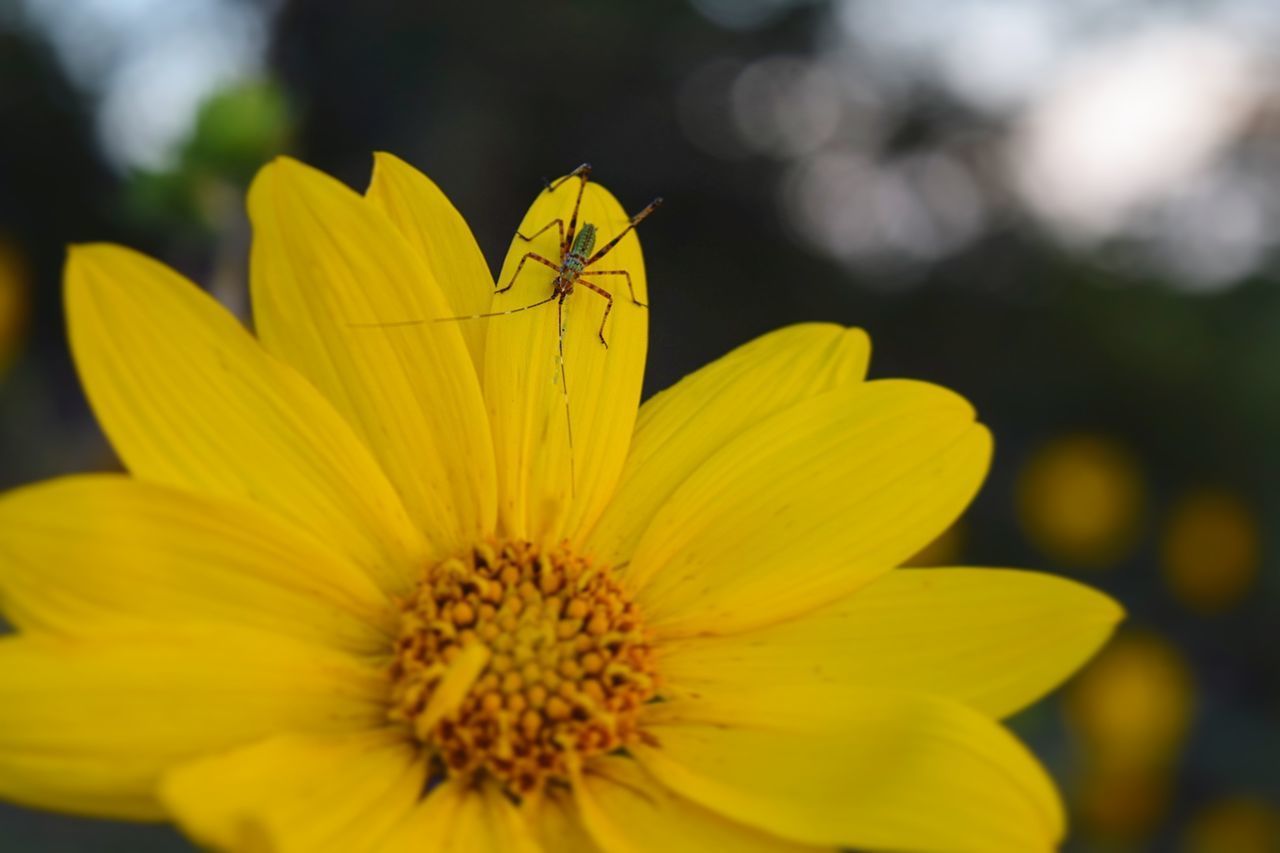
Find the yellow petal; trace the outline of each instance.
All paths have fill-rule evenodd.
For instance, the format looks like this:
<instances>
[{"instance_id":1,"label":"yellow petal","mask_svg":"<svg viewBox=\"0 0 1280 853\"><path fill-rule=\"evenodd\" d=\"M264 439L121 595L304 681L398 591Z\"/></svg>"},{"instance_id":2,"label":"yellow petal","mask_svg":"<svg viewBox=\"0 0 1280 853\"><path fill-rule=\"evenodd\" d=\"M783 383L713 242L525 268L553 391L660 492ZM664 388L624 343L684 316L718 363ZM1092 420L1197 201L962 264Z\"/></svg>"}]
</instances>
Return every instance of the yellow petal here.
<instances>
[{"instance_id":1,"label":"yellow petal","mask_svg":"<svg viewBox=\"0 0 1280 853\"><path fill-rule=\"evenodd\" d=\"M488 784L473 786L455 781L446 781L431 791L427 797L399 826L385 844L376 849L381 853L537 853L539 849L522 815L495 786Z\"/></svg>"},{"instance_id":2,"label":"yellow petal","mask_svg":"<svg viewBox=\"0 0 1280 853\"><path fill-rule=\"evenodd\" d=\"M401 589L413 579L412 567L424 548L395 493L368 452L326 401L291 369L269 357L235 319L206 294L163 265L128 249L107 245L73 247L66 267L66 295L71 344L80 376L98 420L127 467L140 479L265 507L341 550L390 590Z\"/></svg>"},{"instance_id":3,"label":"yellow petal","mask_svg":"<svg viewBox=\"0 0 1280 853\"><path fill-rule=\"evenodd\" d=\"M727 637L689 638L663 648L662 673L672 689L707 694L721 688L742 689L759 683L781 687L826 684L839 691L857 685L938 694L966 703L991 716L1003 717L1025 707L1068 678L1102 646L1123 614L1110 598L1079 583L1044 574L1009 570L957 569L898 569L830 605L782 623Z\"/></svg>"},{"instance_id":4,"label":"yellow petal","mask_svg":"<svg viewBox=\"0 0 1280 853\"><path fill-rule=\"evenodd\" d=\"M631 758L606 757L592 761L582 778L575 780L574 791L583 821L602 849L608 853L644 853L659 850L669 853L693 853L722 850L739 853L815 853L823 848L791 842L716 814L673 792L658 782Z\"/></svg>"},{"instance_id":5,"label":"yellow petal","mask_svg":"<svg viewBox=\"0 0 1280 853\"><path fill-rule=\"evenodd\" d=\"M425 708L414 720L414 726L420 737L425 738L445 716L457 711L490 659L491 653L490 647L481 642L472 642L465 646L449 665L443 676L434 688Z\"/></svg>"},{"instance_id":6,"label":"yellow petal","mask_svg":"<svg viewBox=\"0 0 1280 853\"><path fill-rule=\"evenodd\" d=\"M953 522L975 493L990 462L990 436L963 399L937 386L902 380L888 380L848 386L800 402L737 437L700 466L660 509L639 544L626 577L637 590L650 624L666 636L730 633L786 619L843 596L913 555Z\"/></svg>"},{"instance_id":7,"label":"yellow petal","mask_svg":"<svg viewBox=\"0 0 1280 853\"><path fill-rule=\"evenodd\" d=\"M904 850L1049 851L1063 835L1063 811L1051 781L1025 748L998 724L961 704L931 697L857 687L843 693L763 686L751 691L718 693L701 700L653 704L648 727L660 746L637 746L633 753L650 772L673 790L723 815L805 843L860 848Z\"/></svg>"},{"instance_id":8,"label":"yellow petal","mask_svg":"<svg viewBox=\"0 0 1280 853\"><path fill-rule=\"evenodd\" d=\"M251 275L255 323L265 347L300 370L329 399L373 451L439 555L450 553L493 532L495 504L493 456L481 392L457 324L429 322L450 314L450 308L426 265L382 211L331 177L284 157L262 169L249 190L249 210L254 229Z\"/></svg>"},{"instance_id":9,"label":"yellow petal","mask_svg":"<svg viewBox=\"0 0 1280 853\"><path fill-rule=\"evenodd\" d=\"M680 485L707 459L723 446L762 421L809 397L863 380L870 355L870 341L862 330L817 323L790 326L762 336L695 372L641 405L631 448L617 492L589 537L589 551L610 564L629 559L649 522Z\"/></svg>"},{"instance_id":10,"label":"yellow petal","mask_svg":"<svg viewBox=\"0 0 1280 853\"><path fill-rule=\"evenodd\" d=\"M494 288L493 278L472 233L461 215L440 189L425 175L393 155L379 151L375 156L375 167L366 198L385 213L412 247L417 250L443 293L453 317L487 312ZM465 322L458 325L479 375L484 353L484 341L487 324L483 322Z\"/></svg>"},{"instance_id":11,"label":"yellow petal","mask_svg":"<svg viewBox=\"0 0 1280 853\"><path fill-rule=\"evenodd\" d=\"M581 820L572 793L565 789L551 787L544 790L539 797L524 801L522 812L535 839L546 853L601 853L604 849L591 837Z\"/></svg>"},{"instance_id":12,"label":"yellow petal","mask_svg":"<svg viewBox=\"0 0 1280 853\"><path fill-rule=\"evenodd\" d=\"M316 851L373 851L417 804L427 775L426 762L399 730L383 730L346 735L285 735L183 765L165 775L160 788L160 799L183 830L202 846L224 850L264 849L282 853L312 853Z\"/></svg>"},{"instance_id":13,"label":"yellow petal","mask_svg":"<svg viewBox=\"0 0 1280 853\"><path fill-rule=\"evenodd\" d=\"M594 274L590 269L581 276L613 294L613 308L604 331L609 348L603 346L598 335L607 300L579 283L558 307L556 300L527 311L472 322L489 323L485 361L485 394L493 430L500 480L500 517L507 535L551 542L575 534L595 521L613 492L627 452L638 404L647 345L648 310L632 303L624 276ZM515 280L517 268L527 253L534 252L558 265L560 257L558 229L541 230L558 218L568 225L580 182L574 178L537 197L518 229L526 237L542 231L531 243L515 237L497 282L501 288L515 282L509 291L495 296L490 311L517 309L551 297L555 270L529 258ZM578 220L598 227L597 250L622 231L630 219L612 195L595 183L587 185ZM640 242L633 231L591 269L628 271L639 302L648 303ZM564 329L563 383L559 347L561 321Z\"/></svg>"},{"instance_id":14,"label":"yellow petal","mask_svg":"<svg viewBox=\"0 0 1280 853\"><path fill-rule=\"evenodd\" d=\"M362 652L386 652L395 636L396 622L388 599L359 568L318 544L313 538L261 511L115 475L87 475L56 480L14 491L0 498L0 602L9 621L18 628L84 637L108 631L159 623L226 622Z\"/></svg>"},{"instance_id":15,"label":"yellow petal","mask_svg":"<svg viewBox=\"0 0 1280 853\"><path fill-rule=\"evenodd\" d=\"M283 731L353 731L379 725L385 713L386 678L381 668L362 664L347 655L260 632L223 625L194 625L73 641L41 636L16 636L0 640L0 796L26 805L108 817L157 819L163 816L153 797L159 775L180 762Z\"/></svg>"}]
</instances>

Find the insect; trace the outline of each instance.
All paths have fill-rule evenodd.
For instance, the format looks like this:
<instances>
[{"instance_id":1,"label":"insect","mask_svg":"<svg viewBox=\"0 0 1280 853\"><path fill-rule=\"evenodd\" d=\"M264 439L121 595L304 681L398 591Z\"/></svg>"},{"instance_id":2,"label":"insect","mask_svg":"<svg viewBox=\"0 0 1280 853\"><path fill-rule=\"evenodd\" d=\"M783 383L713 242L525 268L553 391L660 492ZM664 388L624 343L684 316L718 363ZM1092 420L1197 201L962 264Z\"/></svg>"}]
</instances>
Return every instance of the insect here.
<instances>
[{"instance_id":1,"label":"insect","mask_svg":"<svg viewBox=\"0 0 1280 853\"><path fill-rule=\"evenodd\" d=\"M649 306L636 298L633 282L629 271L618 269L593 269L625 236L662 204L663 198L657 198L629 220L628 224L612 239L599 249L595 250L599 231L595 224L584 221L578 230L578 220L582 198L592 170L591 164L584 163L562 178L546 185L544 192L553 192L570 179L579 178L581 182L568 224L557 216L536 232L527 236L517 230L515 236L529 244L555 226L559 232L559 259L555 262L533 251L524 253L507 284L494 290L495 295L505 293L513 287L528 261L532 260L553 270L555 275L551 282L552 292L545 298L517 308L476 314L433 318L433 322L463 321L504 316L537 308L555 301L559 309L560 348L563 353L563 304L579 284L606 300L598 334L601 344L607 348L608 342L603 332L614 304L613 292L582 276L622 276L626 281L631 302L642 309ZM352 327L381 327L419 325L422 319L373 323L353 323Z\"/></svg>"},{"instance_id":2,"label":"insect","mask_svg":"<svg viewBox=\"0 0 1280 853\"><path fill-rule=\"evenodd\" d=\"M597 278L604 276L622 277L626 282L631 303L639 307L648 309L636 296L630 272L624 269L594 269L595 264L605 257L632 230L662 204L662 197L657 198L635 215L619 233L597 250L598 226L584 220L579 230L578 221L583 195L591 174L591 164L584 163L556 182L545 187L550 194L565 182L576 178L580 181L573 209L567 225L559 218L553 219L535 233L527 236L517 230L516 236L528 244L554 227L559 232L559 259L555 261L533 251L524 253L508 283L494 292L505 293L514 286L526 264L531 260L555 271L550 294L545 298L524 306L503 311L474 315L475 319L511 314L536 308L554 301L557 307L557 323L558 367L565 412L567 439L570 452L570 485L572 490L576 481L576 468L573 455L573 438L564 350L565 335L564 302L579 285L603 298L605 305L597 335L602 345L608 349L605 327L614 304L614 294L596 282L586 278L584 274Z\"/></svg>"},{"instance_id":3,"label":"insect","mask_svg":"<svg viewBox=\"0 0 1280 853\"><path fill-rule=\"evenodd\" d=\"M507 285L495 291L501 293L512 288L526 262L532 260L554 270L556 274L552 282L552 294L546 299L526 307L530 308L555 300L559 307L573 293L576 285L580 285L606 299L605 307L598 333L602 346L609 347L604 332L608 317L613 308L614 294L598 284L583 277L584 273L594 276L621 276L625 278L632 303L643 308L648 307L636 298L630 272L626 270L602 270L591 268L612 250L621 239L662 204L662 198L657 198L631 219L626 227L600 249L595 251L598 231L594 224L584 221L580 230L576 230L581 200L590 176L591 166L584 163L554 184L548 184L547 191L552 192L565 182L576 177L580 179L579 190L568 225L558 218L554 219L537 232L527 237L517 230L517 237L529 243L553 227L557 228L560 234L560 258L556 263L532 251L524 254Z\"/></svg>"},{"instance_id":4,"label":"insect","mask_svg":"<svg viewBox=\"0 0 1280 853\"><path fill-rule=\"evenodd\" d=\"M572 211L567 224L559 216L528 236L517 230L516 237L528 244L555 227L559 235L559 258L555 261L533 251L523 253L508 283L494 290L495 295L512 290L529 260L555 271L550 294L544 298L516 308L470 315L432 318L433 322L465 321L504 316L531 310L555 302L557 310L558 371L564 402L571 471L570 484L577 482L573 467L573 439L564 351L565 343L564 302L580 286L604 299L605 305L598 331L599 342L607 349L606 324L614 305L614 293L591 279L606 276L620 277L625 280L630 300L635 306L646 309L648 305L637 299L630 271L623 269L596 269L595 265L609 254L619 242L662 204L663 198L657 198L631 218L622 230L600 248L596 248L599 231L596 224L583 220L579 229L579 217L582 200L592 171L591 164L584 163L560 179L545 186L545 192L552 193L566 182L577 178L580 182ZM421 324L422 319L372 324L354 324L384 327Z\"/></svg>"},{"instance_id":5,"label":"insect","mask_svg":"<svg viewBox=\"0 0 1280 853\"><path fill-rule=\"evenodd\" d=\"M574 206L568 223L557 217L530 236L516 231L517 238L529 243L554 227L559 231L559 258L556 262L533 251L524 253L507 284L495 290L496 294L505 293L514 286L527 262L531 260L555 271L550 296L527 305L502 311L455 317L435 318L436 322L487 318L507 315L536 308L555 301L559 310L560 348L563 357L563 303L579 285L607 300L597 335L606 349L605 325L614 305L613 292L583 276L620 276L625 279L631 302L641 308L649 307L637 299L630 272L622 269L593 269L625 236L662 204L662 197L655 199L629 221L625 228L599 249L595 249L598 236L598 226L584 220L579 231L578 220L582 198L592 170L590 164L584 163L554 183L547 184L545 192L553 192L567 181L578 177L580 183Z\"/></svg>"}]
</instances>

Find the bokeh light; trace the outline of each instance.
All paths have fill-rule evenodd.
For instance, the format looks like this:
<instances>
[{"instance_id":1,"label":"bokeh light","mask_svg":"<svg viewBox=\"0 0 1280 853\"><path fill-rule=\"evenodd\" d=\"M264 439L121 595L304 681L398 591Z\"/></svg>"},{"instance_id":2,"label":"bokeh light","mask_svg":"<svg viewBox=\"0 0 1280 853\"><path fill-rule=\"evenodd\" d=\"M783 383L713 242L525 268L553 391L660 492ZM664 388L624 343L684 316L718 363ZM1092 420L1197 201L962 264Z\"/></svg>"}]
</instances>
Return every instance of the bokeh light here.
<instances>
[{"instance_id":1,"label":"bokeh light","mask_svg":"<svg viewBox=\"0 0 1280 853\"><path fill-rule=\"evenodd\" d=\"M1205 613L1221 612L1236 603L1247 593L1257 574L1261 559L1261 536L1256 515L1241 498L1220 490L1203 490L1184 495L1171 510L1161 541L1161 567L1171 593L1188 608Z\"/></svg>"},{"instance_id":2,"label":"bokeh light","mask_svg":"<svg viewBox=\"0 0 1280 853\"><path fill-rule=\"evenodd\" d=\"M1260 796L1233 796L1210 804L1194 817L1186 832L1182 847L1183 853L1274 853L1280 849L1280 811Z\"/></svg>"},{"instance_id":3,"label":"bokeh light","mask_svg":"<svg viewBox=\"0 0 1280 853\"><path fill-rule=\"evenodd\" d=\"M1205 168L1240 130L1259 98L1257 77L1228 40L1191 28L1178 28L1141 35L1140 40L1102 46L1069 70L1026 117L1012 143L1013 166L1022 191L1039 213L1052 218L1072 237L1098 236L1114 232L1143 205L1151 202ZM1177 145L1163 144L1173 138Z\"/></svg>"},{"instance_id":4,"label":"bokeh light","mask_svg":"<svg viewBox=\"0 0 1280 853\"><path fill-rule=\"evenodd\" d=\"M10 238L0 235L0 382L2 382L19 351L28 331L30 276L28 265L18 245Z\"/></svg>"},{"instance_id":5,"label":"bokeh light","mask_svg":"<svg viewBox=\"0 0 1280 853\"><path fill-rule=\"evenodd\" d=\"M75 81L95 99L97 128L105 152L119 168L162 168L172 163L177 144L189 133L201 103L217 89L260 72L267 47L267 23L273 4L232 0L185 0L181 4L162 0L26 0L25 25L47 35Z\"/></svg>"},{"instance_id":6,"label":"bokeh light","mask_svg":"<svg viewBox=\"0 0 1280 853\"><path fill-rule=\"evenodd\" d=\"M1136 768L1167 765L1186 735L1193 711L1193 687L1190 671L1182 655L1168 642L1152 633L1121 633L1070 686L1066 699L1067 717L1094 762L1108 766Z\"/></svg>"},{"instance_id":7,"label":"bokeh light","mask_svg":"<svg viewBox=\"0 0 1280 853\"><path fill-rule=\"evenodd\" d=\"M1173 787L1177 756L1192 722L1195 703L1190 669L1180 653L1164 639L1150 633L1124 633L1117 637L1069 687L1064 703L1068 723L1080 745L1078 776L1073 790L1077 811L1089 832L1106 837L1137 838L1152 828L1166 812Z\"/></svg>"},{"instance_id":8,"label":"bokeh light","mask_svg":"<svg viewBox=\"0 0 1280 853\"><path fill-rule=\"evenodd\" d=\"M1121 444L1104 436L1081 434L1054 439L1038 449L1021 470L1017 487L1017 513L1027 537L1046 554L1073 568L1102 568L1116 563L1134 542L1143 511L1144 489L1136 461Z\"/></svg>"},{"instance_id":9,"label":"bokeh light","mask_svg":"<svg viewBox=\"0 0 1280 853\"><path fill-rule=\"evenodd\" d=\"M1159 272L1171 286L1198 290L1230 287L1265 263L1279 218L1274 113L1279 94L1272 45L1280 33L1280 8L1266 0L1224 0L1186 5L1147 0L1056 2L1049 0L955 0L942 5L926 0L836 0L830 3L810 56L774 55L745 65L737 84L707 91L702 115L724 112L718 101L731 100L745 146L789 163L780 179L783 222L802 216L802 241L864 273L864 281L880 286L909 284L912 269L957 252L1007 226L1040 229L1069 248L1109 248L1112 263ZM939 213L938 196L925 197L893 178L901 160L946 158L974 184L957 196L943 196L943 208L996 209L1002 216L967 218L966 226L938 237L928 225ZM752 28L808 3L785 0L691 0L709 19L729 29ZM945 103L946 115L938 130L929 117L908 136L895 134L914 101ZM823 182L834 173L839 193Z\"/></svg>"}]
</instances>

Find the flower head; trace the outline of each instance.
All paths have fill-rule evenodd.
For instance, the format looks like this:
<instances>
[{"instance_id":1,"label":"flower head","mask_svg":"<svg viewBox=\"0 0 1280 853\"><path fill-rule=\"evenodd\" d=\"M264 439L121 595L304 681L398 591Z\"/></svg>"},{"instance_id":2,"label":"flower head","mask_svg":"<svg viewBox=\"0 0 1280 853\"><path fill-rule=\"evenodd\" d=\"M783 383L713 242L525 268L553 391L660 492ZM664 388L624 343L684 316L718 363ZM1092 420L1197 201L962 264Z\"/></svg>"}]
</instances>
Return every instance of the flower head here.
<instances>
[{"instance_id":1,"label":"flower head","mask_svg":"<svg viewBox=\"0 0 1280 853\"><path fill-rule=\"evenodd\" d=\"M1111 633L1119 608L1087 587L1039 574L985 569L895 569L954 522L985 476L992 442L964 399L925 382L864 380L870 349L864 333L822 323L788 327L747 344L639 406L649 302L638 238L628 233L595 275L605 294L579 289L562 303L477 321L439 320L516 309L545 297L554 272L542 265L499 294L464 221L430 180L383 154L365 196L287 158L265 167L250 192L254 336L194 286L160 263L114 245L73 248L66 274L71 343L90 403L130 474L77 476L24 488L0 499L0 607L19 632L0 643L0 796L35 806L117 818L174 820L197 841L216 848L295 850L805 850L837 847L1030 850L1051 847L1063 833L1061 807L1048 776L997 720L1039 698L1087 659ZM527 252L559 262L558 218L568 223L579 186L571 180L536 199L495 284L510 284ZM579 214L607 244L629 221L612 195L588 183ZM608 293L619 294L624 270L638 298L615 300L605 350L596 334Z\"/></svg>"}]
</instances>

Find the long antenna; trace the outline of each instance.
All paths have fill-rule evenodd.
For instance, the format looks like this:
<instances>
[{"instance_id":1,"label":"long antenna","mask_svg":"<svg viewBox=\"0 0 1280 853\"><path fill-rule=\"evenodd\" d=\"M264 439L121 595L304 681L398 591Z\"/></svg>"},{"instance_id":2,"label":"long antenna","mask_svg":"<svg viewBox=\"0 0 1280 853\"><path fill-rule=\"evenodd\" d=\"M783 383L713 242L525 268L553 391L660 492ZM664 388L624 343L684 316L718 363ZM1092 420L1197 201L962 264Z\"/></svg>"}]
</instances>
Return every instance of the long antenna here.
<instances>
[{"instance_id":1,"label":"long antenna","mask_svg":"<svg viewBox=\"0 0 1280 853\"><path fill-rule=\"evenodd\" d=\"M558 344L559 352L559 368L562 392L565 410L567 436L570 453L570 475L571 499L576 499L576 465L569 397L564 351L564 339L565 327L563 319L564 301L562 298L557 307Z\"/></svg>"},{"instance_id":2,"label":"long antenna","mask_svg":"<svg viewBox=\"0 0 1280 853\"><path fill-rule=\"evenodd\" d=\"M483 313L479 314L432 318L429 322L461 321L504 316L532 309L547 304L557 298L557 294L553 295L543 300L523 306L503 311ZM354 328L379 328L421 325L429 321L424 319L415 319L411 320L389 321L362 323L349 323L348 326Z\"/></svg>"}]
</instances>

